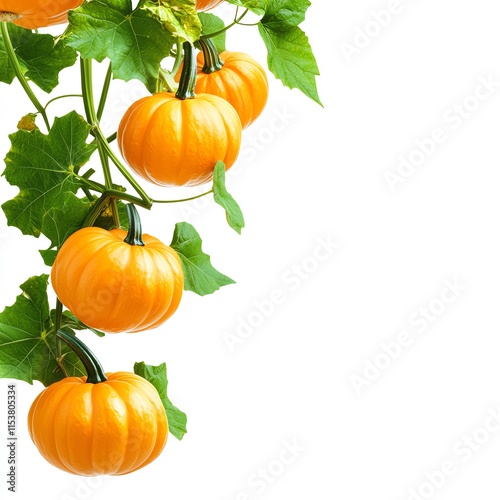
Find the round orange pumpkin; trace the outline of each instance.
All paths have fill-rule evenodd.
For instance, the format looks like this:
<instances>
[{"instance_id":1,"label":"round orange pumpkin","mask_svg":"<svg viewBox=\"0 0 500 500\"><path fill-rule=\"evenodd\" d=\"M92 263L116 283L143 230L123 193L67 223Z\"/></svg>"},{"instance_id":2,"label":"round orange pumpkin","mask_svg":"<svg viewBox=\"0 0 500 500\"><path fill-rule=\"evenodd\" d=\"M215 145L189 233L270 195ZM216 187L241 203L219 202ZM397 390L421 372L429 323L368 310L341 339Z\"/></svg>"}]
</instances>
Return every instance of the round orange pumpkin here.
<instances>
[{"instance_id":1,"label":"round orange pumpkin","mask_svg":"<svg viewBox=\"0 0 500 500\"><path fill-rule=\"evenodd\" d=\"M64 23L68 21L68 11L79 7L83 2L83 0L0 0L0 20L12 22L17 25L29 29L37 29L43 27Z\"/></svg>"},{"instance_id":2,"label":"round orange pumpkin","mask_svg":"<svg viewBox=\"0 0 500 500\"><path fill-rule=\"evenodd\" d=\"M196 7L197 11L207 11L214 8L223 2L223 0L197 0Z\"/></svg>"},{"instance_id":3,"label":"round orange pumpkin","mask_svg":"<svg viewBox=\"0 0 500 500\"><path fill-rule=\"evenodd\" d=\"M32 404L28 416L28 428L30 436L43 457L54 466L67 472L84 476L107 475L124 475L142 468L158 457L164 448L168 437L168 420L158 392L150 382L136 374L128 372L104 373L99 363L85 345L75 337L69 341L70 335L60 331L59 336L69 343L78 346L80 358L83 352L86 359L82 359L88 371L88 377L67 377L50 385L39 394Z\"/></svg>"},{"instance_id":4,"label":"round orange pumpkin","mask_svg":"<svg viewBox=\"0 0 500 500\"><path fill-rule=\"evenodd\" d=\"M220 160L224 162L227 170L233 165L239 153L242 133L241 121L234 107L221 97L210 94L194 94L196 75L196 59L193 55L193 47L186 41L183 74L176 94L162 92L140 99L131 105L122 118L118 127L117 140L120 151L129 166L140 176L156 184L164 186L192 186L211 181L215 164Z\"/></svg>"},{"instance_id":5,"label":"round orange pumpkin","mask_svg":"<svg viewBox=\"0 0 500 500\"><path fill-rule=\"evenodd\" d=\"M61 302L81 321L88 326L109 333L136 332L154 328L164 323L177 309L182 296L184 279L181 261L176 252L156 238L147 234L141 236L140 222L134 206L126 205L130 213L129 233L122 229L113 229L109 231L98 227L86 227L75 232L65 241L58 253L51 270L51 281L53 289Z\"/></svg>"},{"instance_id":6,"label":"round orange pumpkin","mask_svg":"<svg viewBox=\"0 0 500 500\"><path fill-rule=\"evenodd\" d=\"M241 52L224 51L218 54L211 40L201 40L202 50L197 56L197 75L195 91L199 93L207 93L219 96L228 101L237 111L242 123L243 128L248 127L262 112L267 102L269 91L267 75L263 67L248 54Z\"/></svg>"}]
</instances>

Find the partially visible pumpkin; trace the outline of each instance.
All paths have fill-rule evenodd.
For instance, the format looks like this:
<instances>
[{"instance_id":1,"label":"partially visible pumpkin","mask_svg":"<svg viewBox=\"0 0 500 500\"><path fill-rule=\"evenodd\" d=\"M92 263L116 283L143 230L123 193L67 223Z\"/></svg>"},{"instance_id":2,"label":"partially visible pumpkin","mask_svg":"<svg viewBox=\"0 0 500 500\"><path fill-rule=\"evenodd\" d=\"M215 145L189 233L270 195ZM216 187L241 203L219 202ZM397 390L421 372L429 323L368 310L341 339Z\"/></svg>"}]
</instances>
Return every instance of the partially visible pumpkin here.
<instances>
[{"instance_id":1,"label":"partially visible pumpkin","mask_svg":"<svg viewBox=\"0 0 500 500\"><path fill-rule=\"evenodd\" d=\"M241 52L223 51L219 55L210 39L201 41L203 50L197 55L197 75L195 93L209 93L223 98L229 102L237 111L244 128L248 127L262 112L267 102L269 91L267 75L262 66L248 54Z\"/></svg>"},{"instance_id":2,"label":"partially visible pumpkin","mask_svg":"<svg viewBox=\"0 0 500 500\"><path fill-rule=\"evenodd\" d=\"M223 2L223 0L197 0L196 7L197 11L207 11L214 8Z\"/></svg>"},{"instance_id":3,"label":"partially visible pumpkin","mask_svg":"<svg viewBox=\"0 0 500 500\"><path fill-rule=\"evenodd\" d=\"M68 11L79 7L83 2L83 0L0 0L0 21L9 21L19 26L29 29L37 29L43 27L64 23L68 21Z\"/></svg>"}]
</instances>

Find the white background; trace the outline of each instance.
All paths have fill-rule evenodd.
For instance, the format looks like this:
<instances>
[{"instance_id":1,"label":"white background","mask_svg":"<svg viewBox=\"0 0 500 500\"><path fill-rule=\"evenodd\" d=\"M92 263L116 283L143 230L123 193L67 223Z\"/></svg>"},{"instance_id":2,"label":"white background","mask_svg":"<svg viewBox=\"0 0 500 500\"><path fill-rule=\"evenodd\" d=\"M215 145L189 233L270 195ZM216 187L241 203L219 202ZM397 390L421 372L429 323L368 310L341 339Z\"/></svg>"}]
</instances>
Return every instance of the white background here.
<instances>
[{"instance_id":1,"label":"white background","mask_svg":"<svg viewBox=\"0 0 500 500\"><path fill-rule=\"evenodd\" d=\"M152 465L128 476L83 480L48 466L32 444L24 424L30 403L43 387L19 382L19 454L18 498L47 500L159 498L223 500L323 498L348 500L497 499L500 494L500 421L499 235L500 41L498 1L463 2L422 0L337 2L313 1L303 27L309 36L322 72L318 82L323 108L271 78L271 94L265 114L246 132L240 158L228 179L229 188L243 209L247 225L240 237L226 225L222 209L209 200L182 207L155 206L151 212L141 211L144 229L169 243L175 222L186 219L198 229L215 266L238 282L204 298L186 292L178 312L160 329L135 335L109 335L101 340L86 332L82 334L108 371L132 369L134 361L168 362L170 399L188 414L188 433L181 443L171 437L162 455ZM47 270L36 251L48 242L23 236L1 218L1 307L12 304L23 280ZM33 109L18 87L2 85L1 155L9 150L7 134L13 132L19 116ZM139 84L114 82L104 124L112 131L127 105L144 92ZM264 64L266 54L254 28L241 28L231 33L227 48L247 51ZM401 156L421 162L391 191L386 172L397 174ZM63 71L61 90L79 91L76 67ZM231 350L224 338L240 335L250 318L256 326ZM77 102L68 100L50 108L53 114L65 114ZM173 199L182 193L148 187L151 194ZM316 251L322 241L339 243L329 254ZM1 180L1 202L17 192ZM428 147L427 158L417 152L416 140ZM281 303L268 306L277 289L281 292ZM0 470L6 469L6 450L0 454ZM295 448L295 456L282 453L287 444ZM480 79L493 82L489 95ZM375 15L391 7L393 15ZM267 318L258 312L267 303ZM435 133L441 144L429 143Z\"/></svg>"}]
</instances>

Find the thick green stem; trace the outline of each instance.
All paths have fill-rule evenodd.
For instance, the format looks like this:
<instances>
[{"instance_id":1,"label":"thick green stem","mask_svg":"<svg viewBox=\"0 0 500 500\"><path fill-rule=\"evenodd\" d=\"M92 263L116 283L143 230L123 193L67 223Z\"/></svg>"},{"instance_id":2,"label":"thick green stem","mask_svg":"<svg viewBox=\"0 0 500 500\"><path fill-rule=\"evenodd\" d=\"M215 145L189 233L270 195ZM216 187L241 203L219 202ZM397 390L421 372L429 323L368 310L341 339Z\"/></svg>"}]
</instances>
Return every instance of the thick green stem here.
<instances>
[{"instance_id":1,"label":"thick green stem","mask_svg":"<svg viewBox=\"0 0 500 500\"><path fill-rule=\"evenodd\" d=\"M88 124L95 125L97 122L97 118L95 114L94 100L93 96L92 87L92 81L91 83L92 73L91 60L82 58L80 58L80 70L82 94L85 113Z\"/></svg>"},{"instance_id":2,"label":"thick green stem","mask_svg":"<svg viewBox=\"0 0 500 500\"><path fill-rule=\"evenodd\" d=\"M193 45L189 42L183 42L184 63L180 78L178 89L175 95L175 97L181 100L195 98L195 94L194 90L196 85L197 67L196 59Z\"/></svg>"},{"instance_id":3,"label":"thick green stem","mask_svg":"<svg viewBox=\"0 0 500 500\"><path fill-rule=\"evenodd\" d=\"M4 41L5 51L14 72L25 92L37 110L43 118L48 131L50 131L50 124L45 110L29 85L20 66L18 59L12 44L8 30L7 22L0 22L0 30Z\"/></svg>"},{"instance_id":4,"label":"thick green stem","mask_svg":"<svg viewBox=\"0 0 500 500\"><path fill-rule=\"evenodd\" d=\"M109 90L112 77L112 66L110 62L107 71L99 103L96 115L98 120L101 120L105 105Z\"/></svg>"},{"instance_id":5,"label":"thick green stem","mask_svg":"<svg viewBox=\"0 0 500 500\"><path fill-rule=\"evenodd\" d=\"M82 92L87 121L94 127L99 127L99 119L102 114L108 92L111 79L111 65L109 66L97 113L96 114L93 94L92 75L92 59L81 59L81 65ZM106 189L111 189L113 185L109 163L108 154L103 142L98 140L97 145L99 155L103 171ZM120 221L115 198L111 199L111 210L115 227L120 227Z\"/></svg>"},{"instance_id":6,"label":"thick green stem","mask_svg":"<svg viewBox=\"0 0 500 500\"><path fill-rule=\"evenodd\" d=\"M222 69L224 62L220 59L219 54L215 46L215 45L211 39L200 39L198 42L202 50L204 58L204 65L202 71L207 74L213 73Z\"/></svg>"},{"instance_id":7,"label":"thick green stem","mask_svg":"<svg viewBox=\"0 0 500 500\"><path fill-rule=\"evenodd\" d=\"M88 123L92 126L91 131L96 138L98 150L103 170L106 191L112 190L113 186L109 163L108 159L113 162L120 172L136 191L148 209L152 206L152 201L142 188L117 157L111 148L99 125L99 113L103 111L111 79L111 66L109 67L99 105L99 109L97 114L95 110L92 85L92 59L81 59L81 70L82 92L85 111ZM115 225L119 227L119 217L114 196L111 206Z\"/></svg>"},{"instance_id":8,"label":"thick green stem","mask_svg":"<svg viewBox=\"0 0 500 500\"><path fill-rule=\"evenodd\" d=\"M135 246L146 246L142 238L142 226L139 214L134 204L127 204L126 207L127 214L129 226L127 235L124 240L124 242L130 245Z\"/></svg>"},{"instance_id":9,"label":"thick green stem","mask_svg":"<svg viewBox=\"0 0 500 500\"><path fill-rule=\"evenodd\" d=\"M103 194L92 208L92 209L87 215L81 227L88 227L93 226L95 222L101 214L107 207L109 205L110 197L111 196Z\"/></svg>"},{"instance_id":10,"label":"thick green stem","mask_svg":"<svg viewBox=\"0 0 500 500\"><path fill-rule=\"evenodd\" d=\"M93 130L94 130L94 134L97 140L101 143L109 158L113 162L120 172L136 191L144 202L148 205L147 208L150 208L152 205L152 200L145 192L130 173L127 168L123 165L111 148L99 126L95 126Z\"/></svg>"},{"instance_id":11,"label":"thick green stem","mask_svg":"<svg viewBox=\"0 0 500 500\"><path fill-rule=\"evenodd\" d=\"M68 374L63 362L62 349L61 340L56 334L56 361L66 377ZM63 305L59 299L56 300L55 321L55 331L58 332L61 326L63 309Z\"/></svg>"},{"instance_id":12,"label":"thick green stem","mask_svg":"<svg viewBox=\"0 0 500 500\"><path fill-rule=\"evenodd\" d=\"M80 339L73 335L67 333L62 330L58 330L56 335L68 345L76 354L84 366L87 373L87 378L86 382L94 384L105 382L107 379L104 370L96 357L92 352Z\"/></svg>"},{"instance_id":13,"label":"thick green stem","mask_svg":"<svg viewBox=\"0 0 500 500\"><path fill-rule=\"evenodd\" d=\"M178 38L176 41L176 51L174 63L170 72L172 75L176 75L179 69L182 62L183 51L182 50L182 44Z\"/></svg>"}]
</instances>

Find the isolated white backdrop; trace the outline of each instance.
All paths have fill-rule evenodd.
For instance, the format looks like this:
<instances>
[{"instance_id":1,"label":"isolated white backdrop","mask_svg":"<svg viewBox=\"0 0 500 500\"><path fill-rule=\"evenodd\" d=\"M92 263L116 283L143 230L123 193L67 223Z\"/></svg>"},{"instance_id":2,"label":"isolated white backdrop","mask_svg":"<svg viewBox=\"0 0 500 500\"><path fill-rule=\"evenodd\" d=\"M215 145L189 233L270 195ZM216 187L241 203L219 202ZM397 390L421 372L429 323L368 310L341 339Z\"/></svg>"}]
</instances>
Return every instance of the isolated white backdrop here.
<instances>
[{"instance_id":1,"label":"isolated white backdrop","mask_svg":"<svg viewBox=\"0 0 500 500\"><path fill-rule=\"evenodd\" d=\"M215 266L238 282L205 298L186 293L179 310L165 326L147 333L98 337L82 334L108 371L132 369L134 361L168 362L170 399L188 414L188 433L181 443L171 438L160 458L144 469L125 477L82 480L53 468L41 458L26 432L25 419L29 406L42 387L19 382L19 454L18 499L56 500L157 497L193 500L303 499L313 497L344 500L497 499L500 493L500 323L499 152L500 122L500 9L496 1L455 2L448 0L330 2L313 0L303 27L308 34L322 72L318 82L324 109L272 79L270 101L259 121L246 131L240 159L228 179L229 188L243 209L247 225L240 237L227 226L221 208L208 201L181 207L154 207L152 212L141 211L145 230L169 242L175 221L188 220L198 229ZM7 227L2 214L0 247L1 307L12 304L20 284L31 275L47 272L36 250L47 245ZM17 86L2 85L1 155L8 151L7 134L14 131L18 118L32 108ZM139 84L114 82L104 125L112 131L127 105L144 92ZM246 27L230 35L228 48L246 51L264 63L265 53L255 30ZM62 74L62 89L75 90L79 79L73 67ZM224 338L238 335L247 337L231 351ZM1 201L17 192L1 180ZM66 113L69 100L51 108L58 115ZM0 429L5 429L5 415L0 410ZM392 190L387 178L401 180ZM401 166L405 159L419 166ZM251 320L255 327L241 326Z\"/></svg>"}]
</instances>

